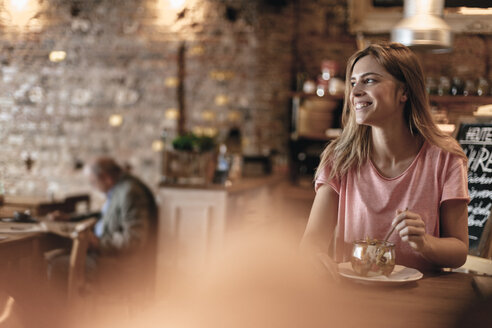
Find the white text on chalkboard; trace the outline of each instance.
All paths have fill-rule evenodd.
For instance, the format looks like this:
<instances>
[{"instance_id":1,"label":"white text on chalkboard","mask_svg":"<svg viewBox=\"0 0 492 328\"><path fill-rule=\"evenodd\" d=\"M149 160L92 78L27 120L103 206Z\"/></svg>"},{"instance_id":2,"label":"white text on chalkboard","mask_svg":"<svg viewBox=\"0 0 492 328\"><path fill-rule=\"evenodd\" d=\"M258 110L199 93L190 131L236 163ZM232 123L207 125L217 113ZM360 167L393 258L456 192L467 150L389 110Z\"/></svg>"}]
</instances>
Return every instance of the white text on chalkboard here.
<instances>
[{"instance_id":1,"label":"white text on chalkboard","mask_svg":"<svg viewBox=\"0 0 492 328\"><path fill-rule=\"evenodd\" d=\"M468 206L468 211L469 215L468 220L468 226L471 227L475 226L479 227L483 227L485 224L488 218L492 204L491 202L487 206L483 207L483 203L481 201L477 206L475 203L475 206L471 205ZM481 216L484 218L482 219L476 219L476 216Z\"/></svg>"},{"instance_id":2,"label":"white text on chalkboard","mask_svg":"<svg viewBox=\"0 0 492 328\"><path fill-rule=\"evenodd\" d=\"M490 152L487 148L483 147L479 149L466 147L464 151L469 160L468 164L470 171L475 172L480 167L483 172L492 172L492 157Z\"/></svg>"},{"instance_id":3,"label":"white text on chalkboard","mask_svg":"<svg viewBox=\"0 0 492 328\"><path fill-rule=\"evenodd\" d=\"M468 141L483 143L491 142L492 144L492 128L490 127L470 127L467 131L465 136L465 140Z\"/></svg>"}]
</instances>

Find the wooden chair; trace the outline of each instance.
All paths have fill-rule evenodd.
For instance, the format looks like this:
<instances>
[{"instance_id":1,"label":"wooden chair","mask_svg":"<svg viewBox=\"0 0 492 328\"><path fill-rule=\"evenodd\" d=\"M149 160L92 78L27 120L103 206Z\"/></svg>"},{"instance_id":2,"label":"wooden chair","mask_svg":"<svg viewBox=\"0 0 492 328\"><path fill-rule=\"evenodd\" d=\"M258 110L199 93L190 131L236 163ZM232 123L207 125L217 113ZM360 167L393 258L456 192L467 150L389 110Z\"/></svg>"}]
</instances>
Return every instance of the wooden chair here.
<instances>
[{"instance_id":1,"label":"wooden chair","mask_svg":"<svg viewBox=\"0 0 492 328\"><path fill-rule=\"evenodd\" d=\"M85 269L88 246L89 246L89 240L90 230L86 229L80 232L79 232L77 237L73 239L72 244L70 255L69 270L67 292L67 296L69 301L76 299L80 289L84 286L85 280Z\"/></svg>"},{"instance_id":2,"label":"wooden chair","mask_svg":"<svg viewBox=\"0 0 492 328\"><path fill-rule=\"evenodd\" d=\"M91 230L96 221L96 220L92 218L77 223L59 222L49 222L47 223L49 231L72 241L70 249L66 248L61 248L53 249L45 253L45 259L47 262L51 262L56 258L62 256L69 256L68 270L67 295L67 301L74 301L79 294L80 289L85 285L85 273L87 253ZM74 228L70 230L65 229L67 225L71 225Z\"/></svg>"}]
</instances>

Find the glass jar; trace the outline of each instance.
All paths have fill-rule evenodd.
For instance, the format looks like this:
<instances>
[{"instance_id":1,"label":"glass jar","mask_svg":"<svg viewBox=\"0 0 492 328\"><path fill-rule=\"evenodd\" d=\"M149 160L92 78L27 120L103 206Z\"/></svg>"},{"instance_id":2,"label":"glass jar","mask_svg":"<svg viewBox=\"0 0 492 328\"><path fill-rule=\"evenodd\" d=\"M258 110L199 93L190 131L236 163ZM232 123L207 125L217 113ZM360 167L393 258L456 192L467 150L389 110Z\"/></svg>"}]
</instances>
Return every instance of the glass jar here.
<instances>
[{"instance_id":1,"label":"glass jar","mask_svg":"<svg viewBox=\"0 0 492 328\"><path fill-rule=\"evenodd\" d=\"M345 90L345 84L343 80L337 77L333 77L329 82L329 94L332 95L343 95Z\"/></svg>"},{"instance_id":2,"label":"glass jar","mask_svg":"<svg viewBox=\"0 0 492 328\"><path fill-rule=\"evenodd\" d=\"M314 80L308 79L310 80L306 80L303 85L303 92L308 94L312 94L315 93L316 89L316 82L315 84Z\"/></svg>"},{"instance_id":3,"label":"glass jar","mask_svg":"<svg viewBox=\"0 0 492 328\"><path fill-rule=\"evenodd\" d=\"M427 94L432 95L436 95L438 92L438 86L435 79L432 77L428 76L426 79L426 90Z\"/></svg>"},{"instance_id":4,"label":"glass jar","mask_svg":"<svg viewBox=\"0 0 492 328\"><path fill-rule=\"evenodd\" d=\"M488 96L490 91L490 87L488 82L485 78L481 77L478 79L477 86L477 95L480 96Z\"/></svg>"},{"instance_id":5,"label":"glass jar","mask_svg":"<svg viewBox=\"0 0 492 328\"><path fill-rule=\"evenodd\" d=\"M327 81L334 77L337 74L338 70L338 64L336 61L332 60L323 60L321 64L321 71L322 73L321 78Z\"/></svg>"},{"instance_id":6,"label":"glass jar","mask_svg":"<svg viewBox=\"0 0 492 328\"><path fill-rule=\"evenodd\" d=\"M437 92L439 96L449 95L451 90L451 83L448 77L444 76L441 76L439 80L439 82Z\"/></svg>"},{"instance_id":7,"label":"glass jar","mask_svg":"<svg viewBox=\"0 0 492 328\"><path fill-rule=\"evenodd\" d=\"M321 75L318 78L316 90L316 94L320 97L321 97L325 96L328 92L329 84L329 80L327 80L323 79Z\"/></svg>"},{"instance_id":8,"label":"glass jar","mask_svg":"<svg viewBox=\"0 0 492 328\"><path fill-rule=\"evenodd\" d=\"M461 78L457 77L453 77L452 82L451 89L451 93L453 96L462 95L463 95L464 88L464 84Z\"/></svg>"},{"instance_id":9,"label":"glass jar","mask_svg":"<svg viewBox=\"0 0 492 328\"><path fill-rule=\"evenodd\" d=\"M466 96L473 96L477 94L477 89L473 80L469 79L465 81L464 86L463 95Z\"/></svg>"}]
</instances>

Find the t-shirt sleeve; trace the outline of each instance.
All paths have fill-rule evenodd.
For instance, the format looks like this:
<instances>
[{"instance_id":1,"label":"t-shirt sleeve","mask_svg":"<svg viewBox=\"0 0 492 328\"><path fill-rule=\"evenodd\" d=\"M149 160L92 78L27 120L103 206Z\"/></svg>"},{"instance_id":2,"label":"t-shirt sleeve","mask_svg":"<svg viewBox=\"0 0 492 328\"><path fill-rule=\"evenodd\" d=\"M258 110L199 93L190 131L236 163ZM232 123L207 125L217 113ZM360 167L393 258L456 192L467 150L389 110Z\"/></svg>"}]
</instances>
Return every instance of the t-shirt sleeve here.
<instances>
[{"instance_id":1,"label":"t-shirt sleeve","mask_svg":"<svg viewBox=\"0 0 492 328\"><path fill-rule=\"evenodd\" d=\"M462 159L456 158L450 166L451 167L446 173L444 182L443 187L442 195L440 203L441 203L447 200L455 199L459 199L466 200L468 204L470 200L468 189L467 169L466 164Z\"/></svg>"},{"instance_id":2,"label":"t-shirt sleeve","mask_svg":"<svg viewBox=\"0 0 492 328\"><path fill-rule=\"evenodd\" d=\"M330 186L339 194L340 194L340 179L336 178L333 178L329 179L328 177L330 176L331 170L331 165L326 165L322 170L315 181L315 191L317 191L321 186L326 184Z\"/></svg>"}]
</instances>

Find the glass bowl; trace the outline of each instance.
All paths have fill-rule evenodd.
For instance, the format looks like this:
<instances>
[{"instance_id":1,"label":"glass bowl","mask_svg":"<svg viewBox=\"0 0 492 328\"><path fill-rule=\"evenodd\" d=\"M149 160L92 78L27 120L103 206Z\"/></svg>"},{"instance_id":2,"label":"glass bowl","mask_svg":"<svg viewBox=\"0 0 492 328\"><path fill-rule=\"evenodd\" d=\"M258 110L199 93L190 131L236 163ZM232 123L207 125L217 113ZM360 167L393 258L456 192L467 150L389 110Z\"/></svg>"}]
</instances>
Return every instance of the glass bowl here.
<instances>
[{"instance_id":1,"label":"glass bowl","mask_svg":"<svg viewBox=\"0 0 492 328\"><path fill-rule=\"evenodd\" d=\"M367 239L365 240L360 240L353 242L353 246L350 260L353 270L359 275L364 277L367 276L373 276L382 275L389 276L393 271L395 264L395 244L388 242L383 243L383 241L375 239Z\"/></svg>"}]
</instances>

